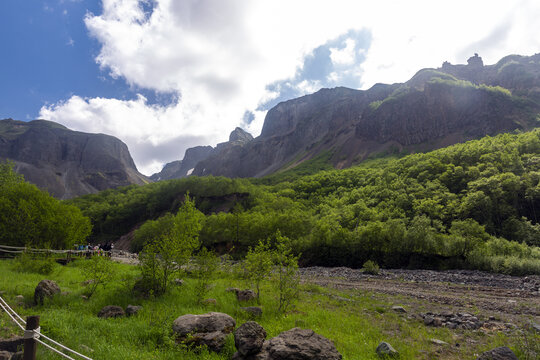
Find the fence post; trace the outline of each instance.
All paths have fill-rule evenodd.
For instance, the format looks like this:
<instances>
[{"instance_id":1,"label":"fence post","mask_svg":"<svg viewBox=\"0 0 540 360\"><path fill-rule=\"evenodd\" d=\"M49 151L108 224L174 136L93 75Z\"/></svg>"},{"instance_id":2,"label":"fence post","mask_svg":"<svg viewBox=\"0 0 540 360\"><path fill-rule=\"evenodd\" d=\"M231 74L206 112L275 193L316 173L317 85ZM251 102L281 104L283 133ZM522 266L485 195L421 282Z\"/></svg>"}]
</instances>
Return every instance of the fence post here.
<instances>
[{"instance_id":1,"label":"fence post","mask_svg":"<svg viewBox=\"0 0 540 360\"><path fill-rule=\"evenodd\" d=\"M27 316L26 328L27 332L25 332L24 341L24 345L23 360L35 360L36 358L37 342L34 337L35 334L28 332L39 328L39 324L40 316Z\"/></svg>"}]
</instances>

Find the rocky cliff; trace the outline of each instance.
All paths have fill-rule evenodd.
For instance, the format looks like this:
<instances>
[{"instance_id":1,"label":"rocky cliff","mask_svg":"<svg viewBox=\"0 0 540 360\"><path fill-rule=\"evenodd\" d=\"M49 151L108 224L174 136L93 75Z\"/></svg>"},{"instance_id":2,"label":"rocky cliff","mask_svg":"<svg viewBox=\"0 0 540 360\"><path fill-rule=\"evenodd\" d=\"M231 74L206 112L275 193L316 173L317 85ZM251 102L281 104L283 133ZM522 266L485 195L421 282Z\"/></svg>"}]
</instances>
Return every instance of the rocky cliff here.
<instances>
[{"instance_id":1,"label":"rocky cliff","mask_svg":"<svg viewBox=\"0 0 540 360\"><path fill-rule=\"evenodd\" d=\"M231 177L262 176L295 166L324 152L332 153L331 161L336 168L343 168L359 162L371 155L380 153L425 151L480 137L518 129L526 130L538 125L538 115L540 111L540 54L528 57L514 55L503 58L496 65L484 66L482 59L476 54L464 65L453 65L446 62L439 69L422 69L407 83L390 85L378 84L365 91L344 88L322 89L314 94L280 103L267 113L261 135L248 143L222 151L197 164L192 174L197 175L221 175Z\"/></svg>"},{"instance_id":2,"label":"rocky cliff","mask_svg":"<svg viewBox=\"0 0 540 360\"><path fill-rule=\"evenodd\" d=\"M6 119L0 121L0 160L8 159L14 162L16 171L24 175L26 180L47 191L52 195L58 198L65 199L96 192L110 188L133 184L143 184L149 181L146 177L138 172L127 147L123 142L114 137L101 134L91 134L73 131L61 125L50 121L38 120L27 122Z\"/></svg>"},{"instance_id":3,"label":"rocky cliff","mask_svg":"<svg viewBox=\"0 0 540 360\"><path fill-rule=\"evenodd\" d=\"M156 181L187 177L193 173L197 165L210 167L216 169L221 166L228 166L220 163L222 158L233 156L234 152L241 150L243 146L253 140L253 136L242 129L238 127L232 131L227 142L220 143L214 148L210 146L200 146L187 149L182 160L174 161L165 165L160 173L153 174L151 177L152 180Z\"/></svg>"}]
</instances>

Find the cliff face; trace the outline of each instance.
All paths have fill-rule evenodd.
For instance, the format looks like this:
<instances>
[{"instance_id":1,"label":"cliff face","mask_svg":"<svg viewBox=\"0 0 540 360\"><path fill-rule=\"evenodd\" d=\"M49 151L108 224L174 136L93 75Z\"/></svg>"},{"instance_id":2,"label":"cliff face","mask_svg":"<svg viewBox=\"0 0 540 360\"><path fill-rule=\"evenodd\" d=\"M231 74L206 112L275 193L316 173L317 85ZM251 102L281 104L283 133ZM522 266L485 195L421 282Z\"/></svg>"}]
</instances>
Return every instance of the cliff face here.
<instances>
[{"instance_id":1,"label":"cliff face","mask_svg":"<svg viewBox=\"0 0 540 360\"><path fill-rule=\"evenodd\" d=\"M138 172L126 145L117 138L101 134L91 134L73 131L53 122L38 120L25 122L7 119L0 121L0 159L9 159L15 163L15 170L24 175L25 179L50 193L57 198L66 199L115 187L133 184L144 184L149 180Z\"/></svg>"},{"instance_id":2,"label":"cliff face","mask_svg":"<svg viewBox=\"0 0 540 360\"><path fill-rule=\"evenodd\" d=\"M396 149L409 152L429 150L480 137L518 129L524 130L537 126L536 116L540 113L540 53L531 57L511 56L504 58L495 65L484 66L481 58L476 55L469 60L468 65L452 65L446 62L441 68L420 70L408 83L388 85L378 84L366 91L354 90L345 88L323 89L314 94L278 104L267 113L261 135L241 147L232 147L211 156L198 164L192 173L196 175L221 175L231 177L263 176L284 169L291 168L324 152L331 151L333 165L338 168L347 167L364 159L371 154Z\"/></svg>"}]
</instances>

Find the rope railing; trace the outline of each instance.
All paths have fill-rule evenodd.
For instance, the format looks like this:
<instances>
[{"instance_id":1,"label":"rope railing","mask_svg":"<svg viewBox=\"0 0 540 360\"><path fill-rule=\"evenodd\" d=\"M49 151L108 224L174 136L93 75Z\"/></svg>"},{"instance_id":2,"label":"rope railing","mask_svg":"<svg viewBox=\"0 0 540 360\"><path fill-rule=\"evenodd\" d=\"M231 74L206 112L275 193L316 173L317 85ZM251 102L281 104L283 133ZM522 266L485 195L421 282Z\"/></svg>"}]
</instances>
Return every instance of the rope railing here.
<instances>
[{"instance_id":1,"label":"rope railing","mask_svg":"<svg viewBox=\"0 0 540 360\"><path fill-rule=\"evenodd\" d=\"M110 253L112 251L100 250L89 249L83 250L66 250L44 249L40 249L25 247L19 247L3 245L0 245L0 252L13 253L21 253L25 252L36 253L43 253L66 254L85 254L89 252L94 253L98 252L106 254Z\"/></svg>"},{"instance_id":2,"label":"rope railing","mask_svg":"<svg viewBox=\"0 0 540 360\"><path fill-rule=\"evenodd\" d=\"M24 331L24 339L32 339L36 341L44 346L50 350L62 356L67 359L76 360L76 359L66 354L60 350L45 342L40 339L45 339L45 340L62 349L71 353L80 358L87 360L92 360L92 359L71 349L56 341L42 334L39 327L36 329L31 330L27 330L24 325L26 325L26 321L12 309L6 301L0 296L0 306L8 315L16 325Z\"/></svg>"}]
</instances>

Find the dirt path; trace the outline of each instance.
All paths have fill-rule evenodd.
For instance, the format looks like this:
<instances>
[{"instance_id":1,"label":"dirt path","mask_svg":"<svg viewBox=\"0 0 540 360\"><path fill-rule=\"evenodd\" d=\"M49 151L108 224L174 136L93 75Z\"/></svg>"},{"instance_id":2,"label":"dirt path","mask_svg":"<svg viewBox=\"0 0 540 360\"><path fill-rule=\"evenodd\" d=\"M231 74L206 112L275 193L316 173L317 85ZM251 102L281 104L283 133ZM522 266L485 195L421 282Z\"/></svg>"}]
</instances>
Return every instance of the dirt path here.
<instances>
[{"instance_id":1,"label":"dirt path","mask_svg":"<svg viewBox=\"0 0 540 360\"><path fill-rule=\"evenodd\" d=\"M531 320L538 322L540 318L540 276L518 277L474 271L449 271L439 272L424 270L383 270L376 276L363 274L360 270L345 268L327 268L313 267L300 269L303 281L340 289L355 289L390 295L397 295L417 299L409 304L415 307L426 306L445 309L449 308L475 310L487 316L497 316L519 322Z\"/></svg>"}]
</instances>

